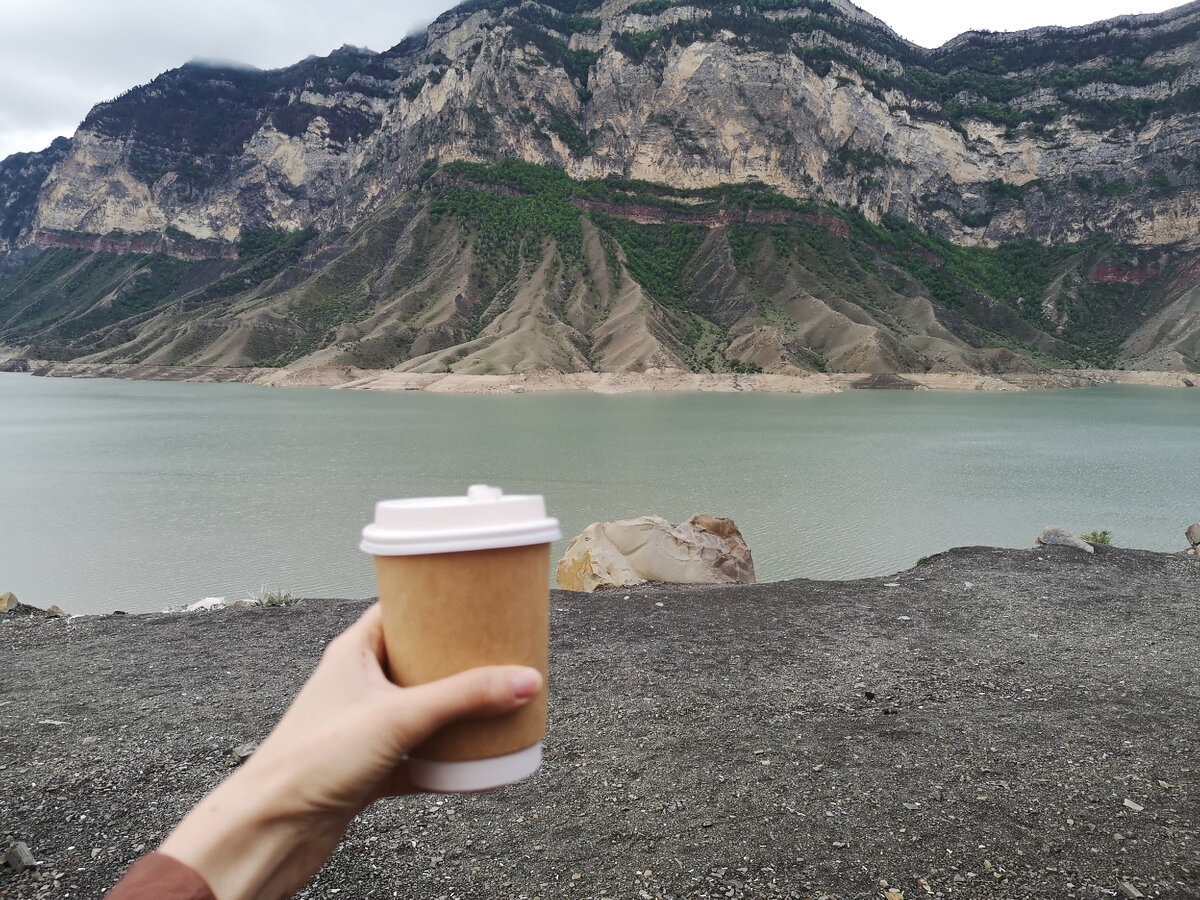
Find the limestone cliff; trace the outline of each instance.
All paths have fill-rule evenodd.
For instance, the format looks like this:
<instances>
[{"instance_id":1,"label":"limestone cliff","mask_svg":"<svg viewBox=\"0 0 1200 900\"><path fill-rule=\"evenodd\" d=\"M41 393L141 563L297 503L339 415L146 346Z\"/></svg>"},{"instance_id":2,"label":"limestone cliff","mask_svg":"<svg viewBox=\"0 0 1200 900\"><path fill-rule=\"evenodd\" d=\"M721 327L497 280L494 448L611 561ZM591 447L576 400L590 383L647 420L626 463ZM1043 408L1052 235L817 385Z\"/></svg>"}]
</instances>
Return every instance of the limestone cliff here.
<instances>
[{"instance_id":1,"label":"limestone cliff","mask_svg":"<svg viewBox=\"0 0 1200 900\"><path fill-rule=\"evenodd\" d=\"M1200 369L1200 155L1200 4L1078 28L963 36L933 52L913 46L845 0L756 0L750 3L655 0L471 0L385 54L347 48L276 72L186 65L93 110L70 142L0 163L0 345L39 357L177 364L350 364L455 371L698 369L792 371L1012 370L1061 363ZM515 158L542 168L517 170L494 164Z\"/></svg>"},{"instance_id":2,"label":"limestone cliff","mask_svg":"<svg viewBox=\"0 0 1200 900\"><path fill-rule=\"evenodd\" d=\"M14 258L13 251L28 241L40 191L52 168L66 156L72 144L66 138L58 138L49 148L39 153L18 153L0 161L0 268L20 265L21 257Z\"/></svg>"}]
</instances>

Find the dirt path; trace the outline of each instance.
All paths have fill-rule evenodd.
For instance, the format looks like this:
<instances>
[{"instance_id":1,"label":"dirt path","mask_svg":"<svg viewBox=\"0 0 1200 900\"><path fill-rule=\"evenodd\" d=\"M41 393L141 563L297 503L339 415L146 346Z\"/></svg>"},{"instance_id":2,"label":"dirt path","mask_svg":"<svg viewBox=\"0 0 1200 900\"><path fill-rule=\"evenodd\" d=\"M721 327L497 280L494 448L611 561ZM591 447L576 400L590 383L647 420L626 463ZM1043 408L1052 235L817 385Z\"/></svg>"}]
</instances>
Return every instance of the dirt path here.
<instances>
[{"instance_id":1,"label":"dirt path","mask_svg":"<svg viewBox=\"0 0 1200 900\"><path fill-rule=\"evenodd\" d=\"M994 897L1200 897L1200 566L1195 559L1104 547L1093 557L1067 549L1022 551L969 548L948 552L896 576L849 582L795 581L747 587L694 588L665 586L589 595L554 592L552 726L544 769L531 781L487 796L409 798L382 804L362 818L303 897L847 898ZM97 897L233 764L229 749L263 736L331 638L360 612L362 603L311 600L292 608L60 620L15 620L0 628L0 842L25 841L42 864L37 873L0 874L0 898Z\"/></svg>"}]
</instances>

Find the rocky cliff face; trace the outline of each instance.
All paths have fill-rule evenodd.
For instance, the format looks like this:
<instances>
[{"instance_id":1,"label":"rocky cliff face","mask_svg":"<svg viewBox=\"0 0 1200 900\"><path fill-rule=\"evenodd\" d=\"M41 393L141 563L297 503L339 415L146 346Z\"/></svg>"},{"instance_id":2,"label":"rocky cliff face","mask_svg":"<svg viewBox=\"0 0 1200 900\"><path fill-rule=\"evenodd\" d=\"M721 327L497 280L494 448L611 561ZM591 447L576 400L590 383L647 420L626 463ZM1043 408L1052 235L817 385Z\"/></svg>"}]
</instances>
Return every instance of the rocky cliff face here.
<instances>
[{"instance_id":1,"label":"rocky cliff face","mask_svg":"<svg viewBox=\"0 0 1200 900\"><path fill-rule=\"evenodd\" d=\"M1200 368L1200 324L1194 294L1200 245L1200 4L1073 29L966 35L932 53L913 46L844 0L759 0L743 3L606 0L474 0L441 17L425 34L378 56L350 48L276 72L184 66L93 110L71 141L0 164L1 342L39 356L222 364L334 362L478 372L547 367L563 369L990 370L1071 362ZM516 171L494 164L511 157L545 168Z\"/></svg>"},{"instance_id":2,"label":"rocky cliff face","mask_svg":"<svg viewBox=\"0 0 1200 900\"><path fill-rule=\"evenodd\" d=\"M0 161L0 266L19 265L20 259L11 259L11 254L22 245L29 243L39 193L51 170L68 154L71 144L67 139L59 138L49 148L39 153L18 153Z\"/></svg>"}]
</instances>

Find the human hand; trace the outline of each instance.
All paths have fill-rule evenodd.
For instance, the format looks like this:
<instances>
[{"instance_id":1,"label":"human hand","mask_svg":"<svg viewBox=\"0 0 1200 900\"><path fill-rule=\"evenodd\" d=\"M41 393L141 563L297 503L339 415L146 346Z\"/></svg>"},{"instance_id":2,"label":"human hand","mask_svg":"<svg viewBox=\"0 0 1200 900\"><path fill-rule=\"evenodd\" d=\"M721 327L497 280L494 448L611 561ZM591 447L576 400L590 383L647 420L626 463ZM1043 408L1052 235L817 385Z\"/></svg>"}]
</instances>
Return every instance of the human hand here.
<instances>
[{"instance_id":1,"label":"human hand","mask_svg":"<svg viewBox=\"0 0 1200 900\"><path fill-rule=\"evenodd\" d=\"M380 607L376 603L353 625L328 645L318 666L275 729L246 763L198 804L172 832L159 850L192 867L206 880L218 900L287 897L300 888L317 871L335 847L353 818L378 798L410 792L405 754L441 727L457 719L505 714L525 705L543 689L542 676L537 670L513 665L476 668L424 686L401 688L389 682L382 665L385 657Z\"/></svg>"}]
</instances>

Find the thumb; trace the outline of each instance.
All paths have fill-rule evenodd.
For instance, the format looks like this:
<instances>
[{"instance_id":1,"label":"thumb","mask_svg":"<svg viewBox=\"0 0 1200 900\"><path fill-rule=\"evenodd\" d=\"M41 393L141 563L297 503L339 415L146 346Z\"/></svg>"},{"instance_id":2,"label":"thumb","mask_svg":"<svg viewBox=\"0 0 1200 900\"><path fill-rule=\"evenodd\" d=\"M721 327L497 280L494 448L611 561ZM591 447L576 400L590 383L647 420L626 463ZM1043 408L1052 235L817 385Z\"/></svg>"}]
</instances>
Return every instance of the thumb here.
<instances>
[{"instance_id":1,"label":"thumb","mask_svg":"<svg viewBox=\"0 0 1200 900\"><path fill-rule=\"evenodd\" d=\"M529 703L543 689L544 679L537 669L519 666L489 666L468 670L437 681L405 689L403 693L406 713L405 732L411 746L415 746L443 726L459 719L496 716L513 711Z\"/></svg>"}]
</instances>

